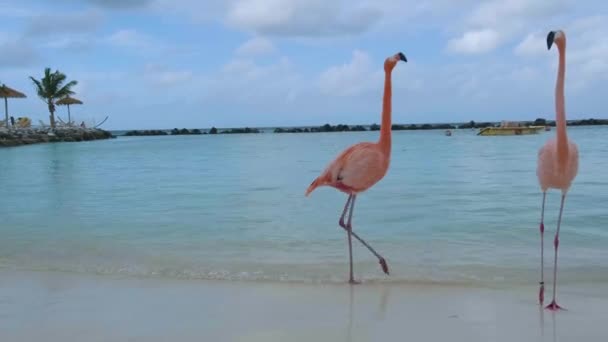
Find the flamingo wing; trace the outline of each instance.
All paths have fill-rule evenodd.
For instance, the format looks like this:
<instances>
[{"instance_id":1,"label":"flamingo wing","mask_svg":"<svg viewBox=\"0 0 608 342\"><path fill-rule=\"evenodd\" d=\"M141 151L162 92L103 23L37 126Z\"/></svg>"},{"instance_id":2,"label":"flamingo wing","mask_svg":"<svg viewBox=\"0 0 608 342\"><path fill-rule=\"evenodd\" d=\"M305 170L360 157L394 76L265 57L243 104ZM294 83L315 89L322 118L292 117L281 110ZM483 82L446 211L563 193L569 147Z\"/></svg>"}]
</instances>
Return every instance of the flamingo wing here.
<instances>
[{"instance_id":1,"label":"flamingo wing","mask_svg":"<svg viewBox=\"0 0 608 342\"><path fill-rule=\"evenodd\" d=\"M389 160L376 144L372 143L360 143L350 148L339 158L341 166L337 173L337 181L349 188L353 189L354 191L359 192L366 190L384 177L389 165Z\"/></svg>"}]
</instances>

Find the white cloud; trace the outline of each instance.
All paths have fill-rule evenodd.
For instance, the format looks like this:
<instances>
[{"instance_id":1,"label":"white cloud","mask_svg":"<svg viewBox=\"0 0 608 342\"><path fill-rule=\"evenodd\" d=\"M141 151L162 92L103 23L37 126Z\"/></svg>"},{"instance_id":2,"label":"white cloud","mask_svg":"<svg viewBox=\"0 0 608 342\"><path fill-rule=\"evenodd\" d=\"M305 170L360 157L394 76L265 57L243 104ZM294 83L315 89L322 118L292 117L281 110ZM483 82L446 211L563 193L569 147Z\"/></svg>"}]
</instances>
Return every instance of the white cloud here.
<instances>
[{"instance_id":1,"label":"white cloud","mask_svg":"<svg viewBox=\"0 0 608 342\"><path fill-rule=\"evenodd\" d=\"M172 14L185 17L192 20L197 23L212 21L216 21L219 18L224 18L230 7L236 0L208 0L204 1L196 0L154 0L151 6L154 10L165 15Z\"/></svg>"},{"instance_id":2,"label":"white cloud","mask_svg":"<svg viewBox=\"0 0 608 342\"><path fill-rule=\"evenodd\" d=\"M151 84L157 86L167 87L184 84L186 82L190 81L193 77L193 72L189 70L171 70L167 67L163 65L151 64L147 64L144 69L144 79Z\"/></svg>"},{"instance_id":3,"label":"white cloud","mask_svg":"<svg viewBox=\"0 0 608 342\"><path fill-rule=\"evenodd\" d=\"M575 86L584 87L600 81L604 82L608 80L608 42L606 38L608 35L608 16L602 16L598 15L579 19L573 22L565 31L567 39L567 60L569 77Z\"/></svg>"},{"instance_id":4,"label":"white cloud","mask_svg":"<svg viewBox=\"0 0 608 342\"><path fill-rule=\"evenodd\" d=\"M43 14L35 16L30 19L26 29L26 34L30 36L45 36L58 34L92 32L98 29L104 20L104 17L101 12L94 10L70 13L64 14Z\"/></svg>"},{"instance_id":5,"label":"white cloud","mask_svg":"<svg viewBox=\"0 0 608 342\"><path fill-rule=\"evenodd\" d=\"M162 39L134 29L120 29L102 39L103 43L114 47L123 49L127 53L143 56L149 60L151 58L160 58L164 60L171 59L181 56L192 56L193 54L200 53L201 50L197 50L197 44L187 44L168 42Z\"/></svg>"},{"instance_id":6,"label":"white cloud","mask_svg":"<svg viewBox=\"0 0 608 342\"><path fill-rule=\"evenodd\" d=\"M171 85L179 83L183 83L191 80L193 76L192 71L165 71L160 73L159 78L160 84L167 85Z\"/></svg>"},{"instance_id":7,"label":"white cloud","mask_svg":"<svg viewBox=\"0 0 608 342\"><path fill-rule=\"evenodd\" d=\"M151 3L152 3L152 0L86 0L86 1L104 8L120 9L135 8L141 8L145 7ZM81 2L83 0L78 0L76 1ZM70 1L74 1L76 0L72 0Z\"/></svg>"},{"instance_id":8,"label":"white cloud","mask_svg":"<svg viewBox=\"0 0 608 342\"><path fill-rule=\"evenodd\" d=\"M19 18L29 18L33 16L33 15L37 15L37 11L36 11L31 8L20 7L15 4L0 3L0 17Z\"/></svg>"},{"instance_id":9,"label":"white cloud","mask_svg":"<svg viewBox=\"0 0 608 342\"><path fill-rule=\"evenodd\" d=\"M493 0L489 1L481 2L470 15L467 21L472 25L483 27L501 27L507 29L511 26L516 25L520 25L522 21L540 18L546 18L556 14L562 10L569 4L575 4L570 0Z\"/></svg>"},{"instance_id":10,"label":"white cloud","mask_svg":"<svg viewBox=\"0 0 608 342\"><path fill-rule=\"evenodd\" d=\"M68 6L72 7L75 5L79 6L86 5L93 5L103 9L118 10L137 9L141 9L146 8L150 5L156 1L154 0L54 0L54 5L60 5L65 4Z\"/></svg>"},{"instance_id":11,"label":"white cloud","mask_svg":"<svg viewBox=\"0 0 608 342\"><path fill-rule=\"evenodd\" d=\"M475 0L427 0L423 1L409 0L338 0L334 1L312 0L208 0L204 1L192 0L155 0L152 7L165 14L169 13L184 14L197 22L221 21L230 26L251 33L256 33L268 36L279 35L285 37L309 37L319 38L353 36L369 32L381 28L402 29L420 25L441 28L445 26L445 20L453 20L453 10L459 10ZM430 15L437 20L429 20L424 15Z\"/></svg>"},{"instance_id":12,"label":"white cloud","mask_svg":"<svg viewBox=\"0 0 608 342\"><path fill-rule=\"evenodd\" d=\"M379 81L382 75L377 68L373 68L370 56L366 53L359 50L355 50L352 55L351 62L337 66L333 66L321 73L318 83L320 91L326 95L339 96L355 96L360 94L380 83Z\"/></svg>"},{"instance_id":13,"label":"white cloud","mask_svg":"<svg viewBox=\"0 0 608 342\"><path fill-rule=\"evenodd\" d=\"M242 81L266 80L271 75L279 80L281 72L291 73L293 69L293 66L287 57L282 57L277 62L265 65L258 64L250 59L243 59L239 58L230 61L223 66L220 74L224 76L238 76L233 81L234 83L238 83Z\"/></svg>"},{"instance_id":14,"label":"white cloud","mask_svg":"<svg viewBox=\"0 0 608 342\"><path fill-rule=\"evenodd\" d=\"M43 43L43 46L49 48L58 49L69 50L70 53L78 52L86 50L93 48L94 44L94 40L91 36L87 35L67 35L55 39L49 40Z\"/></svg>"},{"instance_id":15,"label":"white cloud","mask_svg":"<svg viewBox=\"0 0 608 342\"><path fill-rule=\"evenodd\" d=\"M122 29L115 32L107 37L107 41L112 44L116 46L136 49L147 48L151 46L156 45L152 38L135 30L131 29Z\"/></svg>"},{"instance_id":16,"label":"white cloud","mask_svg":"<svg viewBox=\"0 0 608 342\"><path fill-rule=\"evenodd\" d=\"M237 50L237 54L242 55L263 55L272 53L276 51L276 49L272 42L268 39L263 37L255 36L257 37L252 38L241 45Z\"/></svg>"},{"instance_id":17,"label":"white cloud","mask_svg":"<svg viewBox=\"0 0 608 342\"><path fill-rule=\"evenodd\" d=\"M359 34L368 30L381 18L382 14L376 7L368 6L360 2L348 2L341 0L334 1L316 0L237 0L231 7L225 20L230 26L267 35L313 37Z\"/></svg>"},{"instance_id":18,"label":"white cloud","mask_svg":"<svg viewBox=\"0 0 608 342\"><path fill-rule=\"evenodd\" d=\"M472 53L487 53L509 42L523 32L536 31L540 27L547 27L552 20L560 20L560 16L569 10L573 11L579 6L577 1L571 0L491 0L479 2L464 18L463 24L464 32L460 38L451 39L448 43L448 49Z\"/></svg>"},{"instance_id":19,"label":"white cloud","mask_svg":"<svg viewBox=\"0 0 608 342\"><path fill-rule=\"evenodd\" d=\"M192 80L193 76L192 71L188 70L172 70L166 66L162 65L155 64L149 63L144 68L144 79L151 84L159 86L168 87L183 84Z\"/></svg>"},{"instance_id":20,"label":"white cloud","mask_svg":"<svg viewBox=\"0 0 608 342\"><path fill-rule=\"evenodd\" d=\"M514 51L516 55L529 57L533 57L541 55L546 54L547 50L546 43L546 33L544 35L537 31L529 34L517 45Z\"/></svg>"},{"instance_id":21,"label":"white cloud","mask_svg":"<svg viewBox=\"0 0 608 342\"><path fill-rule=\"evenodd\" d=\"M593 15L563 22L560 26L548 26L546 32L536 31L528 34L514 49L514 53L519 56L532 57L541 57L546 70L554 72L557 67L557 51L547 51L546 44L546 35L550 29L562 29L566 32L567 40L567 75L568 88L577 91L582 91L597 83L608 80L608 42L605 38L608 34L608 17L600 15Z\"/></svg>"},{"instance_id":22,"label":"white cloud","mask_svg":"<svg viewBox=\"0 0 608 342\"><path fill-rule=\"evenodd\" d=\"M450 52L466 54L471 54L484 53L492 50L500 43L500 35L495 31L491 29L481 29L483 30L465 32L461 37L449 40L447 48Z\"/></svg>"},{"instance_id":23,"label":"white cloud","mask_svg":"<svg viewBox=\"0 0 608 342\"><path fill-rule=\"evenodd\" d=\"M539 71L537 68L529 66L522 66L524 67L517 68L513 68L513 70L511 74L511 77L517 82L524 81L522 82L527 82L537 80L540 75Z\"/></svg>"},{"instance_id":24,"label":"white cloud","mask_svg":"<svg viewBox=\"0 0 608 342\"><path fill-rule=\"evenodd\" d=\"M239 105L257 105L256 111L266 110L270 113L281 109L286 104L298 100L299 92L305 83L297 72L295 67L287 57L281 57L276 60L263 64L257 63L252 60L239 58L230 61L223 66L220 71L209 76L208 82L205 86L205 98L212 99L216 101L225 101L234 105L237 101Z\"/></svg>"},{"instance_id":25,"label":"white cloud","mask_svg":"<svg viewBox=\"0 0 608 342\"><path fill-rule=\"evenodd\" d=\"M39 55L35 49L29 44L22 40L17 41L7 41L3 43L0 43L0 60L0 69L9 69L17 67L26 67L32 65L39 60Z\"/></svg>"}]
</instances>

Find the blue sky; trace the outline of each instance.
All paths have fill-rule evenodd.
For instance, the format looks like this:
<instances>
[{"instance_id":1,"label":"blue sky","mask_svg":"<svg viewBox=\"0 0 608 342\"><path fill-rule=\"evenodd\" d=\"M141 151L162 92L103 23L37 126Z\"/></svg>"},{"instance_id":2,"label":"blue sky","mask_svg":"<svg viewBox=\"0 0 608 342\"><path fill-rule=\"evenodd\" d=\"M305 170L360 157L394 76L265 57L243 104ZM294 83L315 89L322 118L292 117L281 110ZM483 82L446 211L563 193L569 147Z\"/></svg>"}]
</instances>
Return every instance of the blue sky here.
<instances>
[{"instance_id":1,"label":"blue sky","mask_svg":"<svg viewBox=\"0 0 608 342\"><path fill-rule=\"evenodd\" d=\"M568 38L566 89L567 118L607 117L608 45L608 2L596 0L490 0L484 1L416 0L335 0L96 0L0 1L0 81L27 94L29 98L9 100L10 114L48 121L47 107L36 96L29 76L40 77L47 66L79 81L76 92L85 105L71 107L74 118L88 122L110 116L105 129L319 125L325 123L369 124L379 122L384 58L401 50L410 62L398 65L394 73L393 114L395 122L406 123L500 120L532 120L538 117L554 117L553 96L557 58L556 51L546 49L545 37L549 30L564 29ZM67 109L59 107L58 114L65 119Z\"/></svg>"}]
</instances>

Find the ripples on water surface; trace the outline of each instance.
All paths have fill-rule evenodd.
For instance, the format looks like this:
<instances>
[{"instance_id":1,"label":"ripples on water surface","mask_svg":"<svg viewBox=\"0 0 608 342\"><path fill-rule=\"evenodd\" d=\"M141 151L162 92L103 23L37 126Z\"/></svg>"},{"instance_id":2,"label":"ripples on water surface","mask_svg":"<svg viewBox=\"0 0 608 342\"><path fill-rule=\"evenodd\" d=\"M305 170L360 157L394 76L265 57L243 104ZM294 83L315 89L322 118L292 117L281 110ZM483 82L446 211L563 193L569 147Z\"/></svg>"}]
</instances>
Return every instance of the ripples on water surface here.
<instances>
[{"instance_id":1,"label":"ripples on water surface","mask_svg":"<svg viewBox=\"0 0 608 342\"><path fill-rule=\"evenodd\" d=\"M183 278L322 282L344 281L348 271L346 235L336 224L346 196L330 188L320 188L307 199L303 191L337 153L354 142L376 140L378 132L355 133L279 134L158 137L122 137L108 141L38 145L0 150L1 178L0 268ZM406 282L523 283L537 282L539 261L539 222L541 198L535 175L537 149L556 131L530 136L480 137L470 130L456 130L451 138L438 131L394 131L392 163L386 178L358 198L353 225L360 235L388 258L392 276L384 277L372 255L355 243L355 275L366 280ZM608 177L608 142L605 127L569 127L569 134L580 147L580 172L566 201L560 247L560 281L608 281ZM558 213L559 192L553 190L548 196L546 216L546 261L552 261L552 240Z\"/></svg>"}]
</instances>

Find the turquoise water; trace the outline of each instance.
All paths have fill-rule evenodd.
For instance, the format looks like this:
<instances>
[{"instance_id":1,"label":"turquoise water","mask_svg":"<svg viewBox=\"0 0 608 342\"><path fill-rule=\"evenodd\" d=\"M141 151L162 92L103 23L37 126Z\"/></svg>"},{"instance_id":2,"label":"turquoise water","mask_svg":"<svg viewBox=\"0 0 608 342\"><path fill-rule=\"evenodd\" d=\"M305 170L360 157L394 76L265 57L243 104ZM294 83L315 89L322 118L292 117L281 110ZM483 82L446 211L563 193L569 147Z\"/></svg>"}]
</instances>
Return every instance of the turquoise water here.
<instances>
[{"instance_id":1,"label":"turquoise water","mask_svg":"<svg viewBox=\"0 0 608 342\"><path fill-rule=\"evenodd\" d=\"M204 279L327 282L344 282L348 272L346 234L337 224L346 196L330 188L320 188L307 198L303 196L306 188L340 150L355 142L376 140L378 132L341 133L136 137L122 137L106 141L36 145L0 150L0 269L39 270L127 276ZM438 131L394 131L392 163L386 178L358 198L354 218L354 229L388 259L391 276L382 274L373 256L355 242L355 277L369 281L516 284L537 283L539 263L539 224L541 197L535 174L537 150L555 131L530 136L480 137L470 130L456 130L451 138ZM580 172L566 201L560 247L560 282L608 282L608 143L606 127L572 127L568 132L580 147ZM546 216L546 273L551 275L552 241L558 214L559 192L553 190L548 196Z\"/></svg>"}]
</instances>

